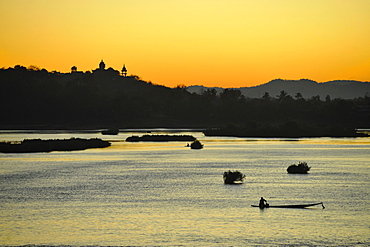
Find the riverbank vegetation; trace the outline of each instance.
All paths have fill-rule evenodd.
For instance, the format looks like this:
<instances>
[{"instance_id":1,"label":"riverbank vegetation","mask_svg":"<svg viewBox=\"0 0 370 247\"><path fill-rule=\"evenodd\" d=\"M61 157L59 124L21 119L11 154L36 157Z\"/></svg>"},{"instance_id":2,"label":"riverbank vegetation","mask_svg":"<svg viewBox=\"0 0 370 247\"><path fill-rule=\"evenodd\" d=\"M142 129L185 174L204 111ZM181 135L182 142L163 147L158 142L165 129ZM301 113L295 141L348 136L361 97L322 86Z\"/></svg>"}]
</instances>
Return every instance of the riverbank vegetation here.
<instances>
[{"instance_id":1,"label":"riverbank vegetation","mask_svg":"<svg viewBox=\"0 0 370 247\"><path fill-rule=\"evenodd\" d=\"M329 125L324 123L304 123L291 120L281 123L273 123L271 124L267 123L259 124L255 122L249 122L243 125L236 126L231 124L225 127L217 128L211 128L204 131L205 136L223 136L246 137L264 137L287 138L319 137L364 137L369 136L365 133L358 133L356 129L349 126L338 124Z\"/></svg>"},{"instance_id":2,"label":"riverbank vegetation","mask_svg":"<svg viewBox=\"0 0 370 247\"><path fill-rule=\"evenodd\" d=\"M137 76L121 76L118 71L108 70L97 72L84 72L60 73L55 71L51 72L35 67L26 68L21 66L15 66L14 68L0 69L0 110L2 117L0 123L0 128L36 128L40 129L49 128L69 129L106 128L113 125L119 128L153 128L157 127L178 128L206 128L210 136L217 128L219 133L234 129L233 135L240 136L352 136L356 128L370 128L370 97L365 96L353 99L332 99L329 94L324 100L319 97L304 98L304 93L298 91L294 96L282 91L277 95L262 94L260 98L245 98L239 90L227 89L220 93L213 89L209 89L200 93L189 93L184 86L170 88L143 81Z\"/></svg>"}]
</instances>

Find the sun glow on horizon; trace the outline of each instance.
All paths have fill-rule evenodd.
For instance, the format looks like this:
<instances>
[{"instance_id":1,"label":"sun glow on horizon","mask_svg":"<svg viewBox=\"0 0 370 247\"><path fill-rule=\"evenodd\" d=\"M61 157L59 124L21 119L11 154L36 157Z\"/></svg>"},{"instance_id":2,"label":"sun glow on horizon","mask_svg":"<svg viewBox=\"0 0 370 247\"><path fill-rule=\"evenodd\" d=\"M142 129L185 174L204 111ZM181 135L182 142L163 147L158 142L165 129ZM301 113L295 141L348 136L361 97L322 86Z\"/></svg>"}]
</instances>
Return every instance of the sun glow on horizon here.
<instances>
[{"instance_id":1,"label":"sun glow on horizon","mask_svg":"<svg viewBox=\"0 0 370 247\"><path fill-rule=\"evenodd\" d=\"M77 66L80 71L89 71L96 68L102 58L108 66L120 71L124 63L129 73L140 76L143 80L171 87L181 84L186 86L197 85L231 87L256 86L277 78L290 79L308 78L320 82L335 80L351 80L370 81L370 14L370 0L320 0L306 1L284 0L280 1L268 0L259 1L237 0L181 0L177 1L167 0L110 0L106 1L86 0L74 1L15 0L0 2L1 24L2 36L0 40L0 67L7 67L36 65L49 71L69 72L72 66Z\"/></svg>"}]
</instances>

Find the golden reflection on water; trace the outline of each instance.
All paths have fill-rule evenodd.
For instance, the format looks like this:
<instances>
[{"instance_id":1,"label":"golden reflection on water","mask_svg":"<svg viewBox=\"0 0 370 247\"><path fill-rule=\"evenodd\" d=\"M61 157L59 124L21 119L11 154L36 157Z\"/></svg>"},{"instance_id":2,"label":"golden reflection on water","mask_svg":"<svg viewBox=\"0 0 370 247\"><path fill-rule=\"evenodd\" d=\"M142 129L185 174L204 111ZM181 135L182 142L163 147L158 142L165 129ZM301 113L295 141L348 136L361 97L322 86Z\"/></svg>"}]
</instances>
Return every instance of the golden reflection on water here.
<instances>
[{"instance_id":1,"label":"golden reflection on water","mask_svg":"<svg viewBox=\"0 0 370 247\"><path fill-rule=\"evenodd\" d=\"M120 140L113 141L110 148L70 152L58 152L14 155L0 154L0 174L9 174L10 181L14 175L31 173L25 182L11 181L17 186L15 194L9 189L9 197L20 197L19 201L5 198L1 208L1 232L0 244L22 245L27 244L80 245L137 245L232 246L297 244L328 245L365 241L369 229L365 222L370 222L369 215L364 210L370 201L365 189L369 187L369 157L365 151L370 148L370 138L249 139L245 138L211 138L201 136L197 138L206 146L203 150L192 150L183 142L149 143L131 143ZM261 194L276 203L324 200L326 209L301 210L289 209L271 209L261 210L249 206L256 203ZM221 175L224 169L241 168L247 175L247 181L241 186L227 186L223 184ZM306 158L313 167L311 173L306 176L294 176L286 173L286 163L299 158ZM341 155L342 149L351 155ZM1 183L11 188L11 183Z\"/></svg>"},{"instance_id":2,"label":"golden reflection on water","mask_svg":"<svg viewBox=\"0 0 370 247\"><path fill-rule=\"evenodd\" d=\"M221 209L217 212L199 208L186 211L177 211L166 207L167 211L154 208L143 212L137 212L134 208L122 209L115 212L106 212L107 210L102 207L87 210L79 213L79 217L47 216L37 219L32 216L40 213L30 211L26 218L27 225L12 225L5 231L6 241L16 244L33 243L36 239L43 240L38 244L71 244L88 243L92 245L110 244L137 245L161 245L165 242L189 245L198 245L208 239L214 238L213 243L204 244L211 246L218 245L231 241L234 246L245 245L248 239L254 241L258 240L270 244L287 244L291 241L296 244L300 241L304 244L305 239L310 239L312 235L322 236L317 239L329 241L332 237L338 239L352 237L346 229L341 229L340 223L333 220L330 211L314 210L313 217L327 217L332 226L325 229L319 225L326 221L317 222L316 229L310 219L302 219L302 214L307 214L307 210L275 210L270 209L263 211L246 207L244 211L237 209ZM25 234L24 230L20 236L15 233L16 228L30 229ZM356 233L360 236L365 236L367 230L363 229ZM62 215L66 209L61 209ZM307 229L306 224L312 227ZM224 219L229 215L228 220Z\"/></svg>"}]
</instances>

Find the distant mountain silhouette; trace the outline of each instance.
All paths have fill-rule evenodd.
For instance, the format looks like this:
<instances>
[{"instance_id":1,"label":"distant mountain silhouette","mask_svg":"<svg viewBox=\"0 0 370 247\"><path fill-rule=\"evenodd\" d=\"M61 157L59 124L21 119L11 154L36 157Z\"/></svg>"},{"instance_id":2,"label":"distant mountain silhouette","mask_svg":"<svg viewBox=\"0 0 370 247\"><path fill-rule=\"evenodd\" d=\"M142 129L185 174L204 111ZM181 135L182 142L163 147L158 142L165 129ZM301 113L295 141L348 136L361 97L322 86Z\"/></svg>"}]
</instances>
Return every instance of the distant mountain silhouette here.
<instances>
[{"instance_id":1,"label":"distant mountain silhouette","mask_svg":"<svg viewBox=\"0 0 370 247\"><path fill-rule=\"evenodd\" d=\"M261 98L267 91L271 97L276 97L283 90L293 97L298 93L301 93L303 98L307 99L318 95L323 101L328 94L331 99L337 98L350 99L367 96L370 96L370 82L351 81L341 80L332 81L321 83L306 79L296 80L289 80L278 79L268 82L268 83L253 87L232 88L240 90L245 97L250 98ZM186 89L192 93L194 92L198 94L209 89L215 89L218 93L222 92L225 88L214 87L216 88L210 88L202 86L190 86Z\"/></svg>"}]
</instances>

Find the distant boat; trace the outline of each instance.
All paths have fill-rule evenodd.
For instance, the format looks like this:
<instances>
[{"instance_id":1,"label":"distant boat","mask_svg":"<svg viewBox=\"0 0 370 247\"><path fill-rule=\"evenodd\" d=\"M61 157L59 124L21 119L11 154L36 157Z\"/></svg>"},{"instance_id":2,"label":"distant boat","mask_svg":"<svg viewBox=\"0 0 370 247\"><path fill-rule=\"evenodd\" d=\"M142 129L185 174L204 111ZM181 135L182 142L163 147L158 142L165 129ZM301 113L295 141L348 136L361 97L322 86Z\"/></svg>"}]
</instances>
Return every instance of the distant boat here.
<instances>
[{"instance_id":1,"label":"distant boat","mask_svg":"<svg viewBox=\"0 0 370 247\"><path fill-rule=\"evenodd\" d=\"M270 205L268 204L263 206L255 205L250 205L253 207L259 207L260 209L269 208L305 208L318 205L322 205L323 210L325 207L323 203L321 202L319 203L305 204L289 205Z\"/></svg>"},{"instance_id":2,"label":"distant boat","mask_svg":"<svg viewBox=\"0 0 370 247\"><path fill-rule=\"evenodd\" d=\"M294 164L289 166L287 169L288 174L289 173L298 174L307 174L311 167L308 166L306 162L299 162L299 164L297 165Z\"/></svg>"},{"instance_id":3,"label":"distant boat","mask_svg":"<svg viewBox=\"0 0 370 247\"><path fill-rule=\"evenodd\" d=\"M190 144L191 149L202 149L203 148L203 144L202 144L197 140L196 140Z\"/></svg>"},{"instance_id":4,"label":"distant boat","mask_svg":"<svg viewBox=\"0 0 370 247\"><path fill-rule=\"evenodd\" d=\"M238 171L232 171L228 170L230 171L224 172L223 177L225 185L226 184L239 184L243 183L245 176L244 174Z\"/></svg>"},{"instance_id":5,"label":"distant boat","mask_svg":"<svg viewBox=\"0 0 370 247\"><path fill-rule=\"evenodd\" d=\"M119 129L111 128L110 129L104 130L102 132L103 135L117 135L119 133Z\"/></svg>"}]
</instances>

